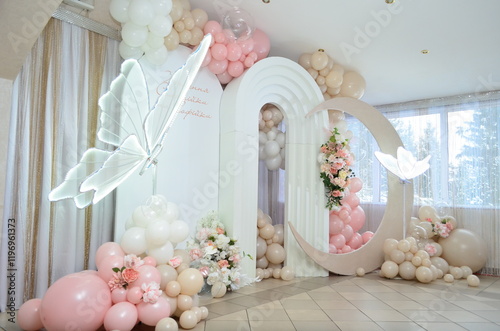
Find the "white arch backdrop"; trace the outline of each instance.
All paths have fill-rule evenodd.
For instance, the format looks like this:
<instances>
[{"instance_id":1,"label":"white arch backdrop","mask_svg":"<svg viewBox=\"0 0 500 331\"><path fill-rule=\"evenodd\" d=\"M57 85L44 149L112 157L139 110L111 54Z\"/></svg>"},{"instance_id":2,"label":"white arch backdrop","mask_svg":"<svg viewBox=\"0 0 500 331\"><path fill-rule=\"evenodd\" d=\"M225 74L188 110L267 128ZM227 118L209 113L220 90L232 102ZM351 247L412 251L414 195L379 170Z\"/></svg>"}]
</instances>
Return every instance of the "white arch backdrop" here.
<instances>
[{"instance_id":1,"label":"white arch backdrop","mask_svg":"<svg viewBox=\"0 0 500 331\"><path fill-rule=\"evenodd\" d=\"M325 208L324 187L319 176L317 160L318 149L324 141L323 128L328 127L328 119L326 111L306 119L307 113L324 100L319 88L308 72L295 62L285 58L271 57L259 61L242 76L228 84L222 96L220 110L220 153L219 214L225 222L228 232L237 239L242 250L256 258L258 172L258 114L263 104L270 103L281 109L284 115L287 134L286 139L286 168L285 223L291 222L303 238L320 250L326 252L328 247L328 212ZM297 276L328 276L328 271L321 267L308 257L293 237L288 226L285 226L285 249L287 253L286 264L294 269ZM249 276L255 276L255 261L247 258L242 261L243 271Z\"/></svg>"}]
</instances>

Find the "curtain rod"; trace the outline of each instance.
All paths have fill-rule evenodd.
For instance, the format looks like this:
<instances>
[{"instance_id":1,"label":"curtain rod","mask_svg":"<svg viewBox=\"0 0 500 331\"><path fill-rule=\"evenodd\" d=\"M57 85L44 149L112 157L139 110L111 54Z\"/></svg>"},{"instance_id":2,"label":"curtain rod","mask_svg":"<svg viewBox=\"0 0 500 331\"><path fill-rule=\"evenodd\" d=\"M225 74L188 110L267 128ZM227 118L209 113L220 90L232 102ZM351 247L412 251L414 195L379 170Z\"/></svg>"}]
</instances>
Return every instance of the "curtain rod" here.
<instances>
[{"instance_id":1,"label":"curtain rod","mask_svg":"<svg viewBox=\"0 0 500 331\"><path fill-rule=\"evenodd\" d=\"M115 40L121 41L121 35L119 31L112 28L106 25L88 18L76 13L58 6L56 11L52 15L52 17L60 20L80 27L94 32Z\"/></svg>"}]
</instances>

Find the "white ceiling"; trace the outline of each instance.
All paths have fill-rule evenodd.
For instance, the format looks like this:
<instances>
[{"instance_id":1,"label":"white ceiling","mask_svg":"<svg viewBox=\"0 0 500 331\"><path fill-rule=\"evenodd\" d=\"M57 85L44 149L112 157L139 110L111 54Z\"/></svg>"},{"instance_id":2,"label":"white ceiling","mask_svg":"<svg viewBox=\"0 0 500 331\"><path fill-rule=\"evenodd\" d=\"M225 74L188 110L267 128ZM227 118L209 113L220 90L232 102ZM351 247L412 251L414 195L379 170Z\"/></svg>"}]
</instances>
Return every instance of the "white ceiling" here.
<instances>
[{"instance_id":1,"label":"white ceiling","mask_svg":"<svg viewBox=\"0 0 500 331\"><path fill-rule=\"evenodd\" d=\"M221 8L228 4L241 7L252 15L256 27L267 33L271 41L271 56L282 56L297 61L302 53L311 53L321 48L338 63L361 74L366 79L366 90L362 100L375 105L500 89L500 0L465 1L461 0L395 0L393 4L388 4L383 0L271 0L267 4L260 0L190 0L192 8L202 8L208 12L210 19L220 20ZM369 37L363 39L360 30ZM421 53L425 48L429 54Z\"/></svg>"}]
</instances>

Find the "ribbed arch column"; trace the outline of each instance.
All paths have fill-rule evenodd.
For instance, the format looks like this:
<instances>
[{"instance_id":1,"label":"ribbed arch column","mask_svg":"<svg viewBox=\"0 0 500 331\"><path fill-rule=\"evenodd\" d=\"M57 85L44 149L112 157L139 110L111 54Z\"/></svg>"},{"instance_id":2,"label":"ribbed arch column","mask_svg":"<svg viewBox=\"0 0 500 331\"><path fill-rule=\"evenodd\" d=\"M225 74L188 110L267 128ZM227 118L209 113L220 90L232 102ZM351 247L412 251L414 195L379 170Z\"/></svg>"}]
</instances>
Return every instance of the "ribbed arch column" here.
<instances>
[{"instance_id":1,"label":"ribbed arch column","mask_svg":"<svg viewBox=\"0 0 500 331\"><path fill-rule=\"evenodd\" d=\"M319 170L317 160L318 150L325 137L323 129L328 126L327 112L321 112L318 116L304 117L308 112L324 100L317 85L310 75L297 63L284 58L272 57L260 61L253 66L242 76L228 84L223 94L220 107L220 153L219 212L227 227L228 233L237 238L242 250L256 257L258 173L258 114L262 106L268 103L276 105L284 114L286 129L286 186L285 209L285 249L287 253L286 264L294 269L297 276L327 276L328 272L310 259L296 242L286 223L290 221L306 240L322 251L328 251L328 215L324 199L324 188L319 176ZM255 275L255 260L243 259L244 273L251 276Z\"/></svg>"}]
</instances>

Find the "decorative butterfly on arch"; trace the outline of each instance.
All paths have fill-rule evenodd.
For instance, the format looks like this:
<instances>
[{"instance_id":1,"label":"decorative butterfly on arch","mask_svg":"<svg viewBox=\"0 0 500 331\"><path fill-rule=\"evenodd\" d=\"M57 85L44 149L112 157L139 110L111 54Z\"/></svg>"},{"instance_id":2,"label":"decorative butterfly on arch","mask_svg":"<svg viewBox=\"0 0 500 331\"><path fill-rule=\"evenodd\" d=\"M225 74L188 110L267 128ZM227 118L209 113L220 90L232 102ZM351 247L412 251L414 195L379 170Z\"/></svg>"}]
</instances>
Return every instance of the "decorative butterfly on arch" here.
<instances>
[{"instance_id":1,"label":"decorative butterfly on arch","mask_svg":"<svg viewBox=\"0 0 500 331\"><path fill-rule=\"evenodd\" d=\"M141 176L148 168L157 163L157 158L162 149L165 138L184 102L185 97L197 74L211 44L212 37L209 33L204 38L197 49L190 55L184 66L175 72L171 79L167 89L162 93L154 107L150 108L146 79L141 67L137 61L132 59L126 60L122 63L120 75L112 81L109 91L99 99L99 106L101 110L100 121L101 126L98 132L99 141L118 147L113 151L108 151L95 148L88 149L83 155L79 163L68 171L63 182L49 193L49 201L55 201L72 198L78 208L84 208L93 203L97 203L117 187L139 168ZM137 115L141 118L139 122L133 119Z\"/></svg>"}]
</instances>

